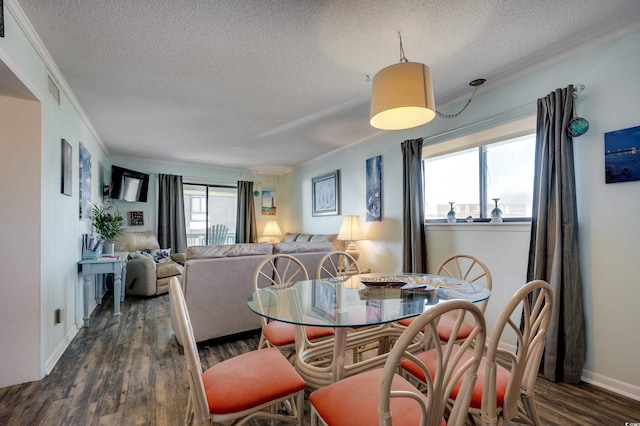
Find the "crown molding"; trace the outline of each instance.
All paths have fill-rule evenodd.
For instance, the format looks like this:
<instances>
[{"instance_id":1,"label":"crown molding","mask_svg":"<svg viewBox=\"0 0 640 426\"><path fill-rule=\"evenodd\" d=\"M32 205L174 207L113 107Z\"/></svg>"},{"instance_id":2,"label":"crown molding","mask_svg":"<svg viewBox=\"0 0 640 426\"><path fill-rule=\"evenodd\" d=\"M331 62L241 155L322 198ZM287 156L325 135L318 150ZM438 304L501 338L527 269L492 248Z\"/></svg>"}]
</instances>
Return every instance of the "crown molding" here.
<instances>
[{"instance_id":1,"label":"crown molding","mask_svg":"<svg viewBox=\"0 0 640 426\"><path fill-rule=\"evenodd\" d=\"M7 9L12 15L38 55L43 62L47 70L74 109L104 152L109 156L109 151L103 142L100 136L64 78L61 72L39 36L32 25L24 11L16 0L5 0L4 3Z\"/></svg>"}]
</instances>

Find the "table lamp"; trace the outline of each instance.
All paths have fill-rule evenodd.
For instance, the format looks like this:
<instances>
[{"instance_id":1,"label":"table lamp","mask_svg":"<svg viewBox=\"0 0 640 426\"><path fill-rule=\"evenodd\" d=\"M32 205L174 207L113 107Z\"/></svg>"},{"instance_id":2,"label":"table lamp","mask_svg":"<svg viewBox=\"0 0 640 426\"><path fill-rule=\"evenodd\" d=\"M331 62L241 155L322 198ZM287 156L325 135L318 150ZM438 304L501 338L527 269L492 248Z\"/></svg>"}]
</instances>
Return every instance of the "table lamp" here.
<instances>
[{"instance_id":1,"label":"table lamp","mask_svg":"<svg viewBox=\"0 0 640 426\"><path fill-rule=\"evenodd\" d=\"M269 242L275 242L275 238L271 238L274 237L280 237L282 234L278 224L276 221L268 221L265 226L263 234L264 235L262 236L269 237Z\"/></svg>"},{"instance_id":2,"label":"table lamp","mask_svg":"<svg viewBox=\"0 0 640 426\"><path fill-rule=\"evenodd\" d=\"M345 217L339 233L337 239L343 241L349 241L346 251L349 254L357 261L359 257L359 253L356 247L355 241L364 240L366 237L362 229L360 218L358 215L347 215Z\"/></svg>"}]
</instances>

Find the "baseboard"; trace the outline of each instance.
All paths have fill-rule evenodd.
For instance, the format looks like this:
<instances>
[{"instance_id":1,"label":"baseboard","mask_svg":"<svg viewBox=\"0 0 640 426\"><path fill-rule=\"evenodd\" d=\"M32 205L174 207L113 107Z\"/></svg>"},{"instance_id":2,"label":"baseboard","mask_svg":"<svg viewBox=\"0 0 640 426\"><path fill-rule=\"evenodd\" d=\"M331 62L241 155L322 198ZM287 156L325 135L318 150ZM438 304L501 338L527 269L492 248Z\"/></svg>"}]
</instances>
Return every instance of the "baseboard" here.
<instances>
[{"instance_id":1,"label":"baseboard","mask_svg":"<svg viewBox=\"0 0 640 426\"><path fill-rule=\"evenodd\" d=\"M584 369L580 380L599 387L632 399L640 401L640 387L601 375ZM517 349L511 345L500 343L499 348L513 352Z\"/></svg>"},{"instance_id":2,"label":"baseboard","mask_svg":"<svg viewBox=\"0 0 640 426\"><path fill-rule=\"evenodd\" d=\"M640 401L640 387L588 371L583 371L583 374L581 378L583 381L608 390L635 400Z\"/></svg>"},{"instance_id":3,"label":"baseboard","mask_svg":"<svg viewBox=\"0 0 640 426\"><path fill-rule=\"evenodd\" d=\"M74 324L65 337L56 348L52 354L47 360L45 364L45 375L49 374L55 366L73 339L77 335L79 328Z\"/></svg>"}]
</instances>

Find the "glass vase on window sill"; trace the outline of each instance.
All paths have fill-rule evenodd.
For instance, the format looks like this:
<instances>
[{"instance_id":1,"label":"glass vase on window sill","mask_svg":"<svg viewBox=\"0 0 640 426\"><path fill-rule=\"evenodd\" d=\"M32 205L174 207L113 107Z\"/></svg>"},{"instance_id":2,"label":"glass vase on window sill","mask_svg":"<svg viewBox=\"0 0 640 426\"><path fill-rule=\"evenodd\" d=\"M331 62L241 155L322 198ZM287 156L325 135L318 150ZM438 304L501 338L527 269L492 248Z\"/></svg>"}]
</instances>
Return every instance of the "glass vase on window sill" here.
<instances>
[{"instance_id":1,"label":"glass vase on window sill","mask_svg":"<svg viewBox=\"0 0 640 426\"><path fill-rule=\"evenodd\" d=\"M447 223L455 223L457 222L456 217L456 213L453 207L453 206L455 202L448 202L450 205L450 210L447 214Z\"/></svg>"},{"instance_id":2,"label":"glass vase on window sill","mask_svg":"<svg viewBox=\"0 0 640 426\"><path fill-rule=\"evenodd\" d=\"M490 223L502 223L503 221L502 215L502 211L498 206L498 202L501 198L495 198L491 199L495 202L495 207L492 209L491 214L491 218Z\"/></svg>"}]
</instances>

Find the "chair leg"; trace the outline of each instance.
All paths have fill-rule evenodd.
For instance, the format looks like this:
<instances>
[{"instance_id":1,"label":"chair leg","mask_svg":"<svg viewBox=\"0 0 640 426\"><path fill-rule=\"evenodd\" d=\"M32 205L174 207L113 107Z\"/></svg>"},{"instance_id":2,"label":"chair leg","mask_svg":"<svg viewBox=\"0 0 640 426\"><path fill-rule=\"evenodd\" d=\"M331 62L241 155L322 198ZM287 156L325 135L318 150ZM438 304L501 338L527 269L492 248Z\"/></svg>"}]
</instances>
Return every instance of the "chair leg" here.
<instances>
[{"instance_id":1,"label":"chair leg","mask_svg":"<svg viewBox=\"0 0 640 426\"><path fill-rule=\"evenodd\" d=\"M312 405L310 411L311 411L310 420L310 426L317 426L318 422L318 415L314 407Z\"/></svg>"},{"instance_id":2,"label":"chair leg","mask_svg":"<svg viewBox=\"0 0 640 426\"><path fill-rule=\"evenodd\" d=\"M259 344L257 350L267 348L269 347L268 341L265 338L263 334L261 333Z\"/></svg>"},{"instance_id":3,"label":"chair leg","mask_svg":"<svg viewBox=\"0 0 640 426\"><path fill-rule=\"evenodd\" d=\"M304 389L298 393L297 398L295 410L296 410L297 426L303 426L304 414L304 399L305 393Z\"/></svg>"},{"instance_id":4,"label":"chair leg","mask_svg":"<svg viewBox=\"0 0 640 426\"><path fill-rule=\"evenodd\" d=\"M541 424L537 410L534 397L529 395L522 395L521 398L525 413L528 419L532 421L534 425L539 425Z\"/></svg>"},{"instance_id":5,"label":"chair leg","mask_svg":"<svg viewBox=\"0 0 640 426\"><path fill-rule=\"evenodd\" d=\"M185 426L191 425L194 419L193 406L192 398L191 396L191 392L190 390L188 396L187 407L184 422Z\"/></svg>"}]
</instances>

